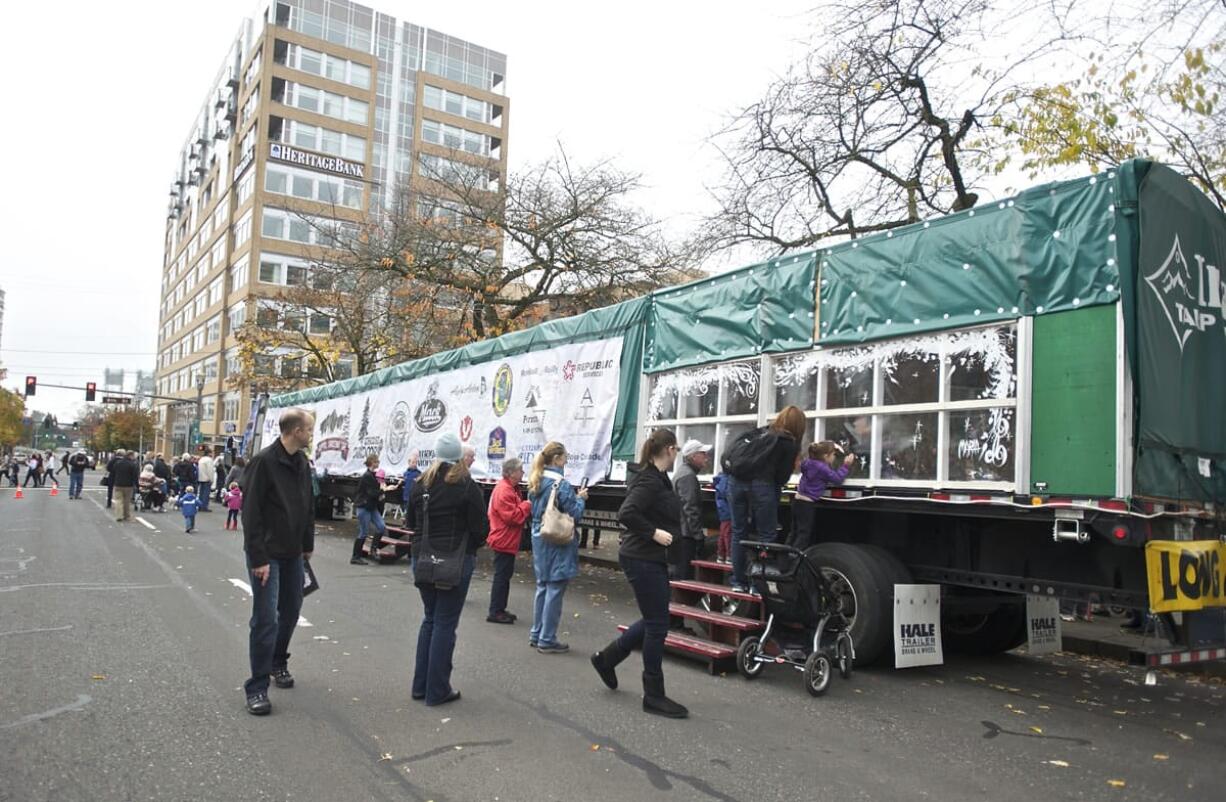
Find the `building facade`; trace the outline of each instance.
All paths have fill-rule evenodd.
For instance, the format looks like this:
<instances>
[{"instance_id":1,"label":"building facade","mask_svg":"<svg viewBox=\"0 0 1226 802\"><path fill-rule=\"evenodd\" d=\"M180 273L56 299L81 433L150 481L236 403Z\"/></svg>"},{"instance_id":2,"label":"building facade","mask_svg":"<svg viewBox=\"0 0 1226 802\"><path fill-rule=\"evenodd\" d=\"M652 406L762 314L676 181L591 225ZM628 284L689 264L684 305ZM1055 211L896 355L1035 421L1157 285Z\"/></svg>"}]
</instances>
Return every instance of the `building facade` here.
<instances>
[{"instance_id":1,"label":"building facade","mask_svg":"<svg viewBox=\"0 0 1226 802\"><path fill-rule=\"evenodd\" d=\"M178 156L167 214L155 385L159 450L178 453L188 449L197 430L203 442L217 444L242 437L259 380L235 387L242 365L236 333L257 311L258 302L308 280L311 254L330 223L357 222L446 166L484 171L492 191L505 184L509 112L504 55L343 0L273 0L239 27ZM306 375L305 357L289 348L253 355L257 371L286 378ZM333 324L325 315L299 322L313 333L326 333Z\"/></svg>"}]
</instances>

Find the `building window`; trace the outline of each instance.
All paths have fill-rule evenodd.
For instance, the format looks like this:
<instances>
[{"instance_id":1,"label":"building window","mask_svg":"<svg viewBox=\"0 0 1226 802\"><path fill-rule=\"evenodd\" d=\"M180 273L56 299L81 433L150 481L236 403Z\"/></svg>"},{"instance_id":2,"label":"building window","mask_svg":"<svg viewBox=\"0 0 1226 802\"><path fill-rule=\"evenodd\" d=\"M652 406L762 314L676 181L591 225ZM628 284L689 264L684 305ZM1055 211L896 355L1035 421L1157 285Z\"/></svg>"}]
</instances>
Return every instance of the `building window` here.
<instances>
[{"instance_id":1,"label":"building window","mask_svg":"<svg viewBox=\"0 0 1226 802\"><path fill-rule=\"evenodd\" d=\"M286 166L269 164L266 168L265 177L265 189L269 192L356 209L362 208L362 183Z\"/></svg>"},{"instance_id":2,"label":"building window","mask_svg":"<svg viewBox=\"0 0 1226 802\"><path fill-rule=\"evenodd\" d=\"M221 337L221 315L219 314L210 319L206 325L206 344L212 344L218 342Z\"/></svg>"},{"instance_id":3,"label":"building window","mask_svg":"<svg viewBox=\"0 0 1226 802\"><path fill-rule=\"evenodd\" d=\"M249 255L245 255L232 265L230 269L231 291L237 290L247 284L249 273Z\"/></svg>"},{"instance_id":4,"label":"building window","mask_svg":"<svg viewBox=\"0 0 1226 802\"><path fill-rule=\"evenodd\" d=\"M206 381L215 381L218 377L218 373L219 361L217 357L212 357L204 361L204 366L203 373Z\"/></svg>"},{"instance_id":5,"label":"building window","mask_svg":"<svg viewBox=\"0 0 1226 802\"><path fill-rule=\"evenodd\" d=\"M238 348L233 348L225 351L225 371L227 377L232 377L238 375L241 371L241 360Z\"/></svg>"},{"instance_id":6,"label":"building window","mask_svg":"<svg viewBox=\"0 0 1226 802\"><path fill-rule=\"evenodd\" d=\"M423 120L421 137L424 141L457 150L461 150L483 156L489 156L491 149L490 140L488 136L459 127L431 120Z\"/></svg>"},{"instance_id":7,"label":"building window","mask_svg":"<svg viewBox=\"0 0 1226 802\"><path fill-rule=\"evenodd\" d=\"M222 420L229 422L238 420L239 408L239 397L237 393L231 392L225 395L223 399L223 405Z\"/></svg>"},{"instance_id":8,"label":"building window","mask_svg":"<svg viewBox=\"0 0 1226 802\"><path fill-rule=\"evenodd\" d=\"M240 180L237 191L237 201L240 206L251 196L254 188L255 174L256 171L249 169Z\"/></svg>"},{"instance_id":9,"label":"building window","mask_svg":"<svg viewBox=\"0 0 1226 802\"><path fill-rule=\"evenodd\" d=\"M203 290L195 297L194 304L194 315L197 316L202 315L208 306L208 296L207 291Z\"/></svg>"},{"instance_id":10,"label":"building window","mask_svg":"<svg viewBox=\"0 0 1226 802\"><path fill-rule=\"evenodd\" d=\"M331 117L340 120L363 125L368 124L369 106L367 102L325 90L293 82L281 84L274 80L273 98L286 105Z\"/></svg>"},{"instance_id":11,"label":"building window","mask_svg":"<svg viewBox=\"0 0 1226 802\"><path fill-rule=\"evenodd\" d=\"M277 59L284 49L284 62L278 62L297 70L351 85L363 89L369 89L371 74L369 67L355 62L309 49L296 44L288 44L278 41L276 45ZM294 13L309 15L312 13L294 9ZM286 26L302 31L302 28L287 24ZM310 35L322 36L321 32Z\"/></svg>"},{"instance_id":12,"label":"building window","mask_svg":"<svg viewBox=\"0 0 1226 802\"><path fill-rule=\"evenodd\" d=\"M491 119L490 104L486 101L475 99L459 93L426 84L424 88L423 97L423 103L425 107L463 117L483 123L489 123Z\"/></svg>"},{"instance_id":13,"label":"building window","mask_svg":"<svg viewBox=\"0 0 1226 802\"><path fill-rule=\"evenodd\" d=\"M348 239L357 234L355 226L340 221L327 218L310 218L285 210L265 206L263 210L262 235L266 238L286 240L303 244L319 245L325 247L333 247L338 239Z\"/></svg>"},{"instance_id":14,"label":"building window","mask_svg":"<svg viewBox=\"0 0 1226 802\"><path fill-rule=\"evenodd\" d=\"M325 335L331 333L331 320L330 316L322 314L310 314L308 333L314 335Z\"/></svg>"},{"instance_id":15,"label":"building window","mask_svg":"<svg viewBox=\"0 0 1226 802\"><path fill-rule=\"evenodd\" d=\"M251 235L251 223L252 211L248 210L238 222L234 225L234 237L236 249L248 241Z\"/></svg>"},{"instance_id":16,"label":"building window","mask_svg":"<svg viewBox=\"0 0 1226 802\"><path fill-rule=\"evenodd\" d=\"M201 403L202 410L201 415L201 419L205 421L210 421L214 419L216 403L214 399L206 399Z\"/></svg>"},{"instance_id":17,"label":"building window","mask_svg":"<svg viewBox=\"0 0 1226 802\"><path fill-rule=\"evenodd\" d=\"M452 185L458 184L462 186L489 191L497 191L499 183L497 172L485 167L465 163L427 153L420 153L419 158L419 175L424 178Z\"/></svg>"},{"instance_id":18,"label":"building window","mask_svg":"<svg viewBox=\"0 0 1226 802\"><path fill-rule=\"evenodd\" d=\"M364 138L296 120L284 120L281 129L281 141L299 147L345 158L353 161L364 162L366 154L366 142Z\"/></svg>"},{"instance_id":19,"label":"building window","mask_svg":"<svg viewBox=\"0 0 1226 802\"><path fill-rule=\"evenodd\" d=\"M218 204L212 216L212 227L216 230L224 230L228 216L229 210L228 201L224 198L218 201Z\"/></svg>"},{"instance_id":20,"label":"building window","mask_svg":"<svg viewBox=\"0 0 1226 802\"><path fill-rule=\"evenodd\" d=\"M228 313L229 323L229 329L232 334L237 331L245 324L247 305L241 302L231 307Z\"/></svg>"},{"instance_id":21,"label":"building window","mask_svg":"<svg viewBox=\"0 0 1226 802\"><path fill-rule=\"evenodd\" d=\"M209 284L207 305L211 307L222 300L224 285L224 275L216 278Z\"/></svg>"},{"instance_id":22,"label":"building window","mask_svg":"<svg viewBox=\"0 0 1226 802\"><path fill-rule=\"evenodd\" d=\"M205 342L205 326L200 326L193 331L192 338L192 348L193 352L197 352L203 349Z\"/></svg>"}]
</instances>

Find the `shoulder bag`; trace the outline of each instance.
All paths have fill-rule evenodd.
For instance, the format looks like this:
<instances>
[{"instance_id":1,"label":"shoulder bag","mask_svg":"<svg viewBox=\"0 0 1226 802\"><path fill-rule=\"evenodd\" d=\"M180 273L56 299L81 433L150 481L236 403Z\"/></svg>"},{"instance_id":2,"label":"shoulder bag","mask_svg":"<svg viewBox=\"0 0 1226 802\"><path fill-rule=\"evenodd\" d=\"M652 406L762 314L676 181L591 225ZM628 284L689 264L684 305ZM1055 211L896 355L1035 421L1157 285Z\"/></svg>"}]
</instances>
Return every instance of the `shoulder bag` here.
<instances>
[{"instance_id":1,"label":"shoulder bag","mask_svg":"<svg viewBox=\"0 0 1226 802\"><path fill-rule=\"evenodd\" d=\"M560 510L557 504L557 496L560 480L553 482L548 503L543 513L540 528L541 537L545 542L555 545L568 545L574 541L575 523L573 516Z\"/></svg>"},{"instance_id":2,"label":"shoulder bag","mask_svg":"<svg viewBox=\"0 0 1226 802\"><path fill-rule=\"evenodd\" d=\"M449 590L460 585L462 581L464 559L466 555L466 537L461 537L457 546L453 549L442 549L430 539L429 512L429 492L424 492L422 496L422 533L414 549L414 583L419 587L433 587L437 590Z\"/></svg>"}]
</instances>

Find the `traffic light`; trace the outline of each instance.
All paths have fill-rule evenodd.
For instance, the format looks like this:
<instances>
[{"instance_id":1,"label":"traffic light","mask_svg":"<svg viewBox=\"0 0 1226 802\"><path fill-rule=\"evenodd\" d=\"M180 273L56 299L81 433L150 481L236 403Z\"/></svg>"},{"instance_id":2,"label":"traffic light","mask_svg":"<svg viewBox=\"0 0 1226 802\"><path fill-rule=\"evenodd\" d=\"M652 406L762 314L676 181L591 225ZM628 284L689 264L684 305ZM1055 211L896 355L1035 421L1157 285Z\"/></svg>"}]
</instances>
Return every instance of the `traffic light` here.
<instances>
[{"instance_id":1,"label":"traffic light","mask_svg":"<svg viewBox=\"0 0 1226 802\"><path fill-rule=\"evenodd\" d=\"M27 376L25 384L25 396L30 397L36 395L37 383L37 378L34 376Z\"/></svg>"},{"instance_id":2,"label":"traffic light","mask_svg":"<svg viewBox=\"0 0 1226 802\"><path fill-rule=\"evenodd\" d=\"M87 382L85 391L87 403L95 401L96 393L96 382Z\"/></svg>"}]
</instances>

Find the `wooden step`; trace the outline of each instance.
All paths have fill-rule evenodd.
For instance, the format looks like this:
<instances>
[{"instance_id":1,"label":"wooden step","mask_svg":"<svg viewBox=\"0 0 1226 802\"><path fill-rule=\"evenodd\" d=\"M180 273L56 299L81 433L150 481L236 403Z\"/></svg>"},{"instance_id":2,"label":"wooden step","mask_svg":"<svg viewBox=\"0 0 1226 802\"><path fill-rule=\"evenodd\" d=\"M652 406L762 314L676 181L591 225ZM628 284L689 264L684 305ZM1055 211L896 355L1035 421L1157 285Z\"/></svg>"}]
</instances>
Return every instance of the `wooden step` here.
<instances>
[{"instance_id":1,"label":"wooden step","mask_svg":"<svg viewBox=\"0 0 1226 802\"><path fill-rule=\"evenodd\" d=\"M764 627L764 623L758 620L711 611L687 605L675 603L670 603L669 608L670 615L743 632L759 631Z\"/></svg>"},{"instance_id":2,"label":"wooden step","mask_svg":"<svg viewBox=\"0 0 1226 802\"><path fill-rule=\"evenodd\" d=\"M714 642L694 635L689 635L675 631L670 631L666 638L665 647L678 652L694 655L711 660L721 660L735 658L737 647L732 645ZM618 631L625 631L628 627L623 624L618 626Z\"/></svg>"},{"instance_id":3,"label":"wooden step","mask_svg":"<svg viewBox=\"0 0 1226 802\"><path fill-rule=\"evenodd\" d=\"M760 597L747 592L734 591L730 586L693 580L671 580L670 584L671 588L705 595L714 595L734 599L756 602L761 602Z\"/></svg>"},{"instance_id":4,"label":"wooden step","mask_svg":"<svg viewBox=\"0 0 1226 802\"><path fill-rule=\"evenodd\" d=\"M726 573L730 573L732 569L731 563L722 563L715 561L696 559L691 561L691 566L697 569L706 569Z\"/></svg>"},{"instance_id":5,"label":"wooden step","mask_svg":"<svg viewBox=\"0 0 1226 802\"><path fill-rule=\"evenodd\" d=\"M407 541L412 535L412 530L406 528L393 525L386 525L386 529L389 535L394 535Z\"/></svg>"}]
</instances>

